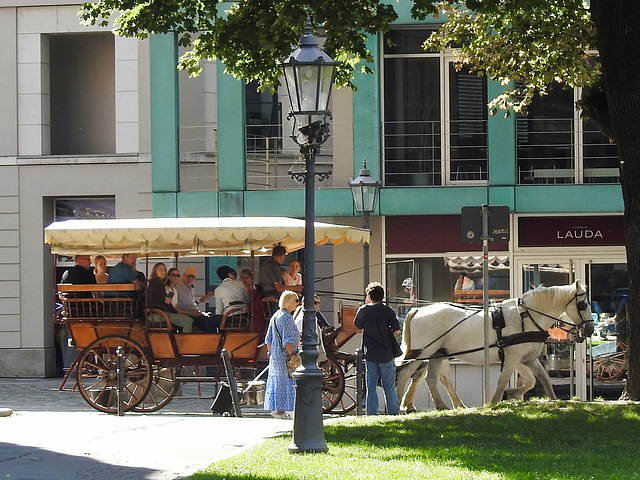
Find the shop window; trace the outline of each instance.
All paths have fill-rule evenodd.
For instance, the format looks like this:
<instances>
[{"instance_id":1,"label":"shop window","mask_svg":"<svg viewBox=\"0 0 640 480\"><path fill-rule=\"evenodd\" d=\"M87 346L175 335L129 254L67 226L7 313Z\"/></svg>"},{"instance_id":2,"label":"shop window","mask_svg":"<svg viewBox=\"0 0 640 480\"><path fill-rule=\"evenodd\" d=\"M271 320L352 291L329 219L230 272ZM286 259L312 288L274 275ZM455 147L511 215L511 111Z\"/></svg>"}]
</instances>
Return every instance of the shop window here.
<instances>
[{"instance_id":1,"label":"shop window","mask_svg":"<svg viewBox=\"0 0 640 480\"><path fill-rule=\"evenodd\" d=\"M486 78L470 73L468 66L459 71L454 68L453 56L445 52L425 52L420 45L432 31L426 29L414 30L394 30L385 37L384 68L384 149L385 185L390 186L437 185L470 181L487 181L487 131Z\"/></svg>"},{"instance_id":2,"label":"shop window","mask_svg":"<svg viewBox=\"0 0 640 480\"><path fill-rule=\"evenodd\" d=\"M423 258L398 258L386 259L387 303L396 311L399 317L403 318L411 307L442 301L478 306L482 304L483 276L481 256L463 255L459 256L442 256ZM489 259L489 285L490 299L498 301L508 298L510 294L509 256L505 255L492 255Z\"/></svg>"},{"instance_id":3,"label":"shop window","mask_svg":"<svg viewBox=\"0 0 640 480\"><path fill-rule=\"evenodd\" d=\"M111 154L115 152L115 58L114 35L105 33L49 35L50 65L51 155L100 154Z\"/></svg>"}]
</instances>

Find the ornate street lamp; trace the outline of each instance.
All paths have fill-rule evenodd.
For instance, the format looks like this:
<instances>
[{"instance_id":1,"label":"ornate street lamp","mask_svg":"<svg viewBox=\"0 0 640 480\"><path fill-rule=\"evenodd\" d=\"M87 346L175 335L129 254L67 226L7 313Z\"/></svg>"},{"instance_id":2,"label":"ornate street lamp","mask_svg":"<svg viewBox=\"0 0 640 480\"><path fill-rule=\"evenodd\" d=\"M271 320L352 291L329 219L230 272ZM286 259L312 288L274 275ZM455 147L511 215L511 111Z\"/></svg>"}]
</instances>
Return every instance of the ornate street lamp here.
<instances>
[{"instance_id":1,"label":"ornate street lamp","mask_svg":"<svg viewBox=\"0 0 640 480\"><path fill-rule=\"evenodd\" d=\"M377 197L382 184L381 182L372 178L366 164L366 157L363 160L363 167L360 171L358 177L350 179L349 183L352 193L355 209L358 213L363 215L363 228L369 229L369 214L375 211ZM369 242L363 242L363 267L364 289L369 283Z\"/></svg>"},{"instance_id":2,"label":"ornate street lamp","mask_svg":"<svg viewBox=\"0 0 640 480\"><path fill-rule=\"evenodd\" d=\"M289 172L292 178L305 182L305 252L304 313L300 355L303 363L293 374L296 382L293 434L292 443L288 448L291 453L328 451L324 437L322 403L322 390L323 372L317 367L318 349L318 340L315 327L314 290L315 237L314 233L315 213L315 198L314 185L316 175L321 181L331 175L331 171L315 172L315 160L321 145L329 138L329 125L326 118L331 118L329 107L331 91L336 63L319 48L319 39L312 34L311 19L307 18L305 33L300 39L299 46L281 65L291 106L287 119L293 120L292 139L298 144L305 159L305 172Z\"/></svg>"}]
</instances>

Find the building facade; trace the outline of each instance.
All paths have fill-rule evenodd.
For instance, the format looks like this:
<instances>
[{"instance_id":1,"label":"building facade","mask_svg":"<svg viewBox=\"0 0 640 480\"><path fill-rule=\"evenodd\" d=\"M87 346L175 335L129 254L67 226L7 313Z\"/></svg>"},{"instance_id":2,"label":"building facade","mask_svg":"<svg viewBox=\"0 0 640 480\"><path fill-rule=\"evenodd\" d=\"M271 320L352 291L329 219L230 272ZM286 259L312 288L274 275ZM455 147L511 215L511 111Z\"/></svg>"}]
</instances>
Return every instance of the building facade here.
<instances>
[{"instance_id":1,"label":"building facade","mask_svg":"<svg viewBox=\"0 0 640 480\"><path fill-rule=\"evenodd\" d=\"M180 51L173 35L156 35L143 42L115 37L106 29L80 26L75 5L5 1L0 8L5 69L0 76L0 103L7 114L0 118L0 180L5 188L0 190L0 269L4 273L0 315L0 376L53 376L56 364L52 322L54 270L52 257L42 243L42 228L56 218L56 201L97 198L111 199L116 217L235 216L304 216L304 189L286 173L305 164L291 139L286 117L288 102L285 92L263 93L225 74L221 63L205 62L202 75L192 80L175 68ZM347 182L366 162L372 176L383 181L377 212L371 217L370 279L380 279L388 288L388 298L401 316L408 306L433 301L477 302L477 296L457 294L454 286L462 272L481 289L480 245L463 241L461 209L466 206L506 206L509 210L509 241L490 245L491 267L488 287L497 295L519 295L532 286L562 284L579 278L589 284L604 313L614 314L627 286L621 197L616 147L580 117L573 104L581 92L556 89L532 105L528 116L488 116L486 103L503 89L498 83L454 69L452 52L425 52L419 45L437 25L433 19L418 23L410 18L410 0L395 3L400 16L390 33L367 40L375 61L373 75L356 74L357 92L338 88L333 95L332 135L318 159L318 168L332 169L332 177L317 184L316 216L323 220L360 226ZM315 284L330 312L338 311L340 302L355 304L363 300L362 246L318 247ZM410 277L413 286L407 293L401 283Z\"/></svg>"}]
</instances>

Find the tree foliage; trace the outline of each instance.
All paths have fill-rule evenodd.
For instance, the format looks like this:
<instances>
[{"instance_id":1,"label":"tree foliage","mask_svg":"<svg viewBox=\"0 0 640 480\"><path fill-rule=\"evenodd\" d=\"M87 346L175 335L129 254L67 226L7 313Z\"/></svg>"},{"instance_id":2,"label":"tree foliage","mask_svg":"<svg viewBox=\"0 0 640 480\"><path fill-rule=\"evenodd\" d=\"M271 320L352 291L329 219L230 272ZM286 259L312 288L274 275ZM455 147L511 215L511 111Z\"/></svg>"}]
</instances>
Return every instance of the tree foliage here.
<instances>
[{"instance_id":1,"label":"tree foliage","mask_svg":"<svg viewBox=\"0 0 640 480\"><path fill-rule=\"evenodd\" d=\"M440 50L453 47L457 58L458 67L468 63L475 69L506 86L505 92L492 100L489 105L494 115L498 109L524 112L536 94L544 95L551 84L561 83L569 87L579 87L592 84L600 76L600 67L597 57L595 32L588 7L580 0L492 0L488 1L469 0L465 3L444 1L437 4L438 13L445 21L441 28L425 42L425 48Z\"/></svg>"},{"instance_id":2,"label":"tree foliage","mask_svg":"<svg viewBox=\"0 0 640 480\"><path fill-rule=\"evenodd\" d=\"M323 48L334 59L342 62L336 72L336 83L353 87L352 80L355 67L361 60L372 61L371 53L366 47L367 35L388 31L397 16L393 5L379 0L326 0L320 1L278 0L242 0L233 3L199 0L102 0L97 2L83 4L80 15L85 23L107 26L115 14L114 30L118 35L145 39L149 34L175 32L180 45L190 50L180 58L180 68L188 70L191 75L199 74L201 59L221 59L230 74L251 81L257 80L263 88L278 86L280 72L278 66L289 54L300 38L307 18L324 29L325 42ZM416 14L432 7L431 2L417 0L413 6ZM365 64L365 71L370 70Z\"/></svg>"}]
</instances>

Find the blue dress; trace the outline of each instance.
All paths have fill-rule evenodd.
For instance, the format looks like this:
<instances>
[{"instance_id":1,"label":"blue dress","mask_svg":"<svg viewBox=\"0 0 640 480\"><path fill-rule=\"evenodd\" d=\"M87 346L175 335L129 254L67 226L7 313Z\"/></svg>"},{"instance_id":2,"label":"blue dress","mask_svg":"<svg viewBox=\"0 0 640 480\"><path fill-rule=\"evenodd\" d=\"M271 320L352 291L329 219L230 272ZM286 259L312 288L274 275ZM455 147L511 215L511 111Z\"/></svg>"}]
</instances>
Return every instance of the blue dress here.
<instances>
[{"instance_id":1,"label":"blue dress","mask_svg":"<svg viewBox=\"0 0 640 480\"><path fill-rule=\"evenodd\" d=\"M264 400L264 409L270 411L293 411L295 401L295 380L289 378L286 363L287 353L280 344L273 324L275 324L282 339L282 345L290 344L294 345L294 352L298 351L299 332L291 314L283 309L279 309L273 315L270 320L265 339L266 343L271 345L269 367Z\"/></svg>"}]
</instances>

